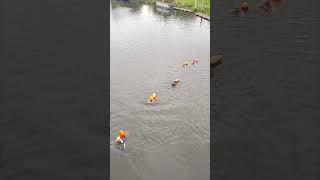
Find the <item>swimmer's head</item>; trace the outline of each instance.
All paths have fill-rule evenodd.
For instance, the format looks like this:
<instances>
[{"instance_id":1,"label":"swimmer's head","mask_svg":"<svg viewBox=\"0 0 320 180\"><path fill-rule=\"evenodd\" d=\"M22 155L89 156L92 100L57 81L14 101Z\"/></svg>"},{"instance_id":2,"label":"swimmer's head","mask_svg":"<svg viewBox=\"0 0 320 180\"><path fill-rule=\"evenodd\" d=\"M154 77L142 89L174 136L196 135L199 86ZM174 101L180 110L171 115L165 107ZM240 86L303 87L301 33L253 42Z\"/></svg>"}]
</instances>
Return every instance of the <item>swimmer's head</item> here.
<instances>
[{"instance_id":1,"label":"swimmer's head","mask_svg":"<svg viewBox=\"0 0 320 180\"><path fill-rule=\"evenodd\" d=\"M272 6L277 6L283 3L285 1L283 0L271 0Z\"/></svg>"},{"instance_id":2,"label":"swimmer's head","mask_svg":"<svg viewBox=\"0 0 320 180\"><path fill-rule=\"evenodd\" d=\"M248 4L246 2L242 2L240 6L240 10L244 12L248 11Z\"/></svg>"},{"instance_id":3,"label":"swimmer's head","mask_svg":"<svg viewBox=\"0 0 320 180\"><path fill-rule=\"evenodd\" d=\"M121 139L126 138L127 134L124 130L120 130L119 133L119 135Z\"/></svg>"},{"instance_id":4,"label":"swimmer's head","mask_svg":"<svg viewBox=\"0 0 320 180\"><path fill-rule=\"evenodd\" d=\"M263 2L263 6L267 7L271 7L271 1L270 0L266 0Z\"/></svg>"}]
</instances>

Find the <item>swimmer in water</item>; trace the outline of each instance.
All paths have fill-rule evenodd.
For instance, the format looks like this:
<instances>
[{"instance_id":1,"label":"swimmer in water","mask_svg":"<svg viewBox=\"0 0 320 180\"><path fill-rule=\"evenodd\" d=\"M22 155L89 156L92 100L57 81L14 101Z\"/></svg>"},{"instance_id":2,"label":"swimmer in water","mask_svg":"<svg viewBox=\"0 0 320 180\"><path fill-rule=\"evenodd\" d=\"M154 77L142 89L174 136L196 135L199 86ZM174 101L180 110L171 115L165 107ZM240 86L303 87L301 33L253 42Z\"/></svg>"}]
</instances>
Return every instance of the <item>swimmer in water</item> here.
<instances>
[{"instance_id":1,"label":"swimmer in water","mask_svg":"<svg viewBox=\"0 0 320 180\"><path fill-rule=\"evenodd\" d=\"M123 150L125 147L125 142L127 138L127 132L123 130L121 130L120 129L119 134L115 140L114 142L116 146L117 144L119 148L119 149Z\"/></svg>"},{"instance_id":2,"label":"swimmer in water","mask_svg":"<svg viewBox=\"0 0 320 180\"><path fill-rule=\"evenodd\" d=\"M273 7L274 7L278 6L282 4L284 0L264 0L260 3L259 3L257 7L260 8L264 9L266 11L271 11Z\"/></svg>"},{"instance_id":3,"label":"swimmer in water","mask_svg":"<svg viewBox=\"0 0 320 180\"><path fill-rule=\"evenodd\" d=\"M153 93L150 97L149 95L148 102L149 103L154 103L158 98L156 94L157 93Z\"/></svg>"},{"instance_id":4,"label":"swimmer in water","mask_svg":"<svg viewBox=\"0 0 320 180\"><path fill-rule=\"evenodd\" d=\"M189 65L189 62L186 62L181 66L185 67Z\"/></svg>"},{"instance_id":5,"label":"swimmer in water","mask_svg":"<svg viewBox=\"0 0 320 180\"><path fill-rule=\"evenodd\" d=\"M240 16L244 16L248 13L249 9L247 2L245 2L245 1L241 3L239 8L236 8L232 9L225 14L229 15Z\"/></svg>"},{"instance_id":6,"label":"swimmer in water","mask_svg":"<svg viewBox=\"0 0 320 180\"><path fill-rule=\"evenodd\" d=\"M199 63L199 61L195 59L194 58L191 62L191 64L193 64L194 65Z\"/></svg>"},{"instance_id":7,"label":"swimmer in water","mask_svg":"<svg viewBox=\"0 0 320 180\"><path fill-rule=\"evenodd\" d=\"M177 86L180 82L182 80L179 79L178 79L174 80L174 82L172 84L173 87Z\"/></svg>"},{"instance_id":8,"label":"swimmer in water","mask_svg":"<svg viewBox=\"0 0 320 180\"><path fill-rule=\"evenodd\" d=\"M271 0L263 0L260 4L259 3L257 7L260 8L264 9L266 11L270 11L272 9Z\"/></svg>"}]
</instances>

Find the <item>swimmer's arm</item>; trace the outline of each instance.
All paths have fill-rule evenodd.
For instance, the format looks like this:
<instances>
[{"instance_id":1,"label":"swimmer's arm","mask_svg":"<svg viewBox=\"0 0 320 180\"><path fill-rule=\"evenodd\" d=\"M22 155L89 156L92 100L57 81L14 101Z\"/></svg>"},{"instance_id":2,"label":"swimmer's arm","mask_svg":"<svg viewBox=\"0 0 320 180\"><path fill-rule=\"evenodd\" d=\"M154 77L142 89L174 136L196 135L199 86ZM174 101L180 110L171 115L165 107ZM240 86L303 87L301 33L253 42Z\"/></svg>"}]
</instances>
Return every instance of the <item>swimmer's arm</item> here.
<instances>
[{"instance_id":1,"label":"swimmer's arm","mask_svg":"<svg viewBox=\"0 0 320 180\"><path fill-rule=\"evenodd\" d=\"M116 142L121 142L122 143L123 142L120 138L119 136L113 141Z\"/></svg>"}]
</instances>

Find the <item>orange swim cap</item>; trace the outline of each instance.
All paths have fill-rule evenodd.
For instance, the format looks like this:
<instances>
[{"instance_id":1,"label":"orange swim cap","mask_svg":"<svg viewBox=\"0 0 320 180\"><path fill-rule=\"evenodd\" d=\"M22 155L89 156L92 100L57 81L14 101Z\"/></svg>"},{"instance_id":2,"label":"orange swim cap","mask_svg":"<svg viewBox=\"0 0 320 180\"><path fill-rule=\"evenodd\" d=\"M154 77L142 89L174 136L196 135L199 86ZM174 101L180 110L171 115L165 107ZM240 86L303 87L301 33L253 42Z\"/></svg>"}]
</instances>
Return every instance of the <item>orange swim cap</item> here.
<instances>
[{"instance_id":1,"label":"orange swim cap","mask_svg":"<svg viewBox=\"0 0 320 180\"><path fill-rule=\"evenodd\" d=\"M124 130L120 130L119 135L121 139L125 138L127 134Z\"/></svg>"}]
</instances>

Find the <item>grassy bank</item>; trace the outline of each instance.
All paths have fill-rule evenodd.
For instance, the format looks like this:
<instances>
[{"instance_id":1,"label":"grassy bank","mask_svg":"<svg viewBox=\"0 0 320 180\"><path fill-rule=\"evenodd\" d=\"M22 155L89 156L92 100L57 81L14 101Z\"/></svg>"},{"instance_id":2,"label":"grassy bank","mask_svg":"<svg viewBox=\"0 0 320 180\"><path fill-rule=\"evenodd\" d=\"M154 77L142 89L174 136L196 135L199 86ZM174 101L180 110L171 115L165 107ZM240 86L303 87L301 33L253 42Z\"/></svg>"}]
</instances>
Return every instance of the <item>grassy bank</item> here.
<instances>
[{"instance_id":1,"label":"grassy bank","mask_svg":"<svg viewBox=\"0 0 320 180\"><path fill-rule=\"evenodd\" d=\"M165 0L165 2L170 3L175 6L182 8L186 8L188 9L195 10L197 12L201 12L202 6L202 0ZM203 0L203 13L209 16L210 16L210 0ZM153 4L157 1L155 0L145 0L146 3L151 4ZM195 1L197 1L197 4L195 8L195 5ZM161 1L163 0L159 0Z\"/></svg>"},{"instance_id":2,"label":"grassy bank","mask_svg":"<svg viewBox=\"0 0 320 180\"><path fill-rule=\"evenodd\" d=\"M202 6L202 0L171 0L172 4L175 5L179 7L186 8L194 10L198 12L201 12ZM210 16L210 0L203 0L203 13L209 16ZM195 8L195 1L197 1L196 6Z\"/></svg>"}]
</instances>

